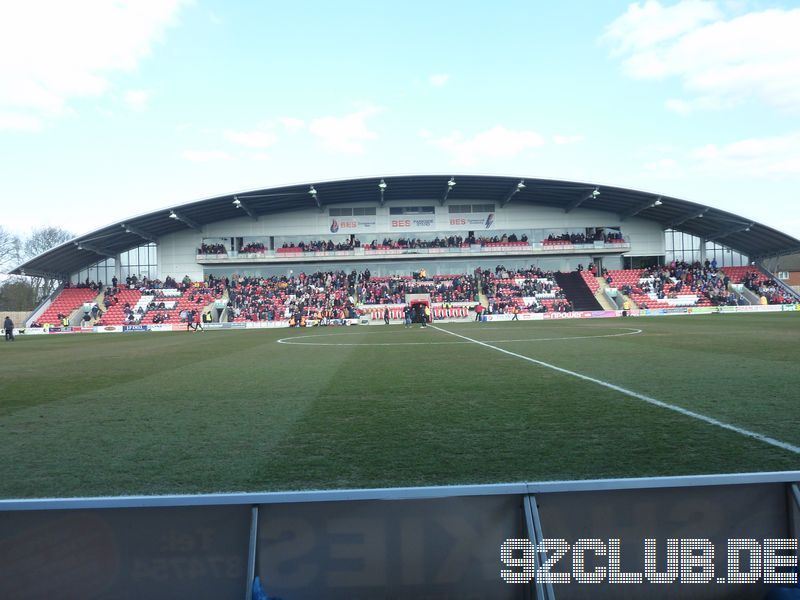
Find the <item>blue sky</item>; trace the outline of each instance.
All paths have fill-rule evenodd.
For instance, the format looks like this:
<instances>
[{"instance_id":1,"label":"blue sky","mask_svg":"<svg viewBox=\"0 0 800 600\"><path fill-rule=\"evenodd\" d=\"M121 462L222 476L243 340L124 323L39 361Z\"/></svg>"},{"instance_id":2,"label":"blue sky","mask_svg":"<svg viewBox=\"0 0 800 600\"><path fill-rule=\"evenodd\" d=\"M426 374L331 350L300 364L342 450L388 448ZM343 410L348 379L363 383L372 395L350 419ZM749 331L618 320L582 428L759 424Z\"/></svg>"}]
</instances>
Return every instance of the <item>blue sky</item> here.
<instances>
[{"instance_id":1,"label":"blue sky","mask_svg":"<svg viewBox=\"0 0 800 600\"><path fill-rule=\"evenodd\" d=\"M80 233L134 214L217 194L278 184L355 176L406 173L479 173L561 178L628 186L705 203L746 216L800 237L800 9L795 3L738 0L505 2L244 2L153 0L106 2L91 0L78 3L51 2L5 3L0 20L0 188L4 227L22 233L34 226L56 224Z\"/></svg>"}]
</instances>

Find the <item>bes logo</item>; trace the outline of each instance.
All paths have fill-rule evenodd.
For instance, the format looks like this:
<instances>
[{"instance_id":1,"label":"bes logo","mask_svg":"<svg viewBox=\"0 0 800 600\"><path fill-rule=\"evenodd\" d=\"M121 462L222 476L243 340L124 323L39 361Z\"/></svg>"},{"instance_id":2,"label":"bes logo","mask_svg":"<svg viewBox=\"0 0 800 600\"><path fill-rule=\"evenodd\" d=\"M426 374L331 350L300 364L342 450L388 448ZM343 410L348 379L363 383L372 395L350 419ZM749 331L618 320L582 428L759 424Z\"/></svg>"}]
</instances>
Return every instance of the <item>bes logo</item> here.
<instances>
[{"instance_id":1,"label":"bes logo","mask_svg":"<svg viewBox=\"0 0 800 600\"><path fill-rule=\"evenodd\" d=\"M495 217L495 213L490 213L487 218L485 224L485 228L487 229L491 228L494 222Z\"/></svg>"},{"instance_id":2,"label":"bes logo","mask_svg":"<svg viewBox=\"0 0 800 600\"><path fill-rule=\"evenodd\" d=\"M337 233L339 230L339 225L336 219L332 219L330 227L330 232L333 233Z\"/></svg>"},{"instance_id":3,"label":"bes logo","mask_svg":"<svg viewBox=\"0 0 800 600\"><path fill-rule=\"evenodd\" d=\"M450 224L453 225L465 225L467 224L467 220L463 218L451 218L450 220Z\"/></svg>"},{"instance_id":4,"label":"bes logo","mask_svg":"<svg viewBox=\"0 0 800 600\"><path fill-rule=\"evenodd\" d=\"M403 220L392 220L390 225L394 228L401 228L410 227L411 225L411 220L407 219Z\"/></svg>"}]
</instances>

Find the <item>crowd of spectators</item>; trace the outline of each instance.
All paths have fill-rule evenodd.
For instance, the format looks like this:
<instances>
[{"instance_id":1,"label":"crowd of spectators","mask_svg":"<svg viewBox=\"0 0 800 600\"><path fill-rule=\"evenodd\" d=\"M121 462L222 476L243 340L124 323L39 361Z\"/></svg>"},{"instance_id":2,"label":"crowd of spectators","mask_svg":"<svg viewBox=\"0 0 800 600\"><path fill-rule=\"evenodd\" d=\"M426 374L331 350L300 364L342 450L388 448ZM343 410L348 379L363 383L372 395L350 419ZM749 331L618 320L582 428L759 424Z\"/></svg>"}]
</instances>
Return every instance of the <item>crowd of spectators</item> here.
<instances>
[{"instance_id":1,"label":"crowd of spectators","mask_svg":"<svg viewBox=\"0 0 800 600\"><path fill-rule=\"evenodd\" d=\"M463 236L459 235L437 236L432 239L410 238L385 238L381 240L375 239L370 242L363 243L358 238L354 238L339 242L327 241L291 242L282 244L281 250L297 250L305 252L328 251L347 251L362 247L368 250L393 250L439 248L456 248L467 247L471 245L482 245L502 243L527 243L529 238L525 234L518 236L513 233L492 236L478 237L474 235Z\"/></svg>"},{"instance_id":2,"label":"crowd of spectators","mask_svg":"<svg viewBox=\"0 0 800 600\"><path fill-rule=\"evenodd\" d=\"M790 304L795 302L795 299L788 295L784 291L774 280L765 278L760 272L748 272L742 279L742 283L749 289L758 295L762 304Z\"/></svg>"},{"instance_id":3,"label":"crowd of spectators","mask_svg":"<svg viewBox=\"0 0 800 600\"><path fill-rule=\"evenodd\" d=\"M207 244L203 242L198 250L198 254L209 255L214 255L227 254L224 244L220 243L211 244Z\"/></svg>"},{"instance_id":4,"label":"crowd of spectators","mask_svg":"<svg viewBox=\"0 0 800 600\"><path fill-rule=\"evenodd\" d=\"M659 301L667 298L677 298L682 295L694 294L708 299L712 305L735 305L746 302L728 289L730 281L717 267L716 260L707 260L703 263L699 262L689 263L682 261L673 261L667 265L650 267L643 272L640 284L641 291L648 294L654 294Z\"/></svg>"},{"instance_id":5,"label":"crowd of spectators","mask_svg":"<svg viewBox=\"0 0 800 600\"><path fill-rule=\"evenodd\" d=\"M474 277L466 275L455 275L427 277L426 271L422 270L411 276L370 277L368 271L362 274L358 291L358 300L364 304L404 304L406 294L431 294L432 301L445 303L464 302L473 302L478 295L478 288Z\"/></svg>"},{"instance_id":6,"label":"crowd of spectators","mask_svg":"<svg viewBox=\"0 0 800 600\"><path fill-rule=\"evenodd\" d=\"M544 241L546 243L590 244L596 241L601 241L605 243L611 243L624 241L622 234L616 231L605 232L601 230L597 230L594 234L578 233L550 234Z\"/></svg>"},{"instance_id":7,"label":"crowd of spectators","mask_svg":"<svg viewBox=\"0 0 800 600\"><path fill-rule=\"evenodd\" d=\"M355 271L349 274L342 271L332 271L309 274L301 273L297 276L261 277L233 276L229 283L229 301L228 306L234 321L270 321L287 319L299 325L305 318L336 319L356 318L356 313L353 293L357 275Z\"/></svg>"},{"instance_id":8,"label":"crowd of spectators","mask_svg":"<svg viewBox=\"0 0 800 600\"><path fill-rule=\"evenodd\" d=\"M240 249L240 253L266 253L267 249L264 243L256 241L257 242L250 242L244 245Z\"/></svg>"},{"instance_id":9,"label":"crowd of spectators","mask_svg":"<svg viewBox=\"0 0 800 600\"><path fill-rule=\"evenodd\" d=\"M354 238L335 243L331 240L326 241L322 240L311 241L307 242L301 241L295 245L294 242L284 243L281 248L285 250L297 250L305 252L332 251L348 251L361 247L361 242L357 239Z\"/></svg>"},{"instance_id":10,"label":"crowd of spectators","mask_svg":"<svg viewBox=\"0 0 800 600\"><path fill-rule=\"evenodd\" d=\"M571 312L573 307L555 281L553 273L537 267L513 270L507 269L499 264L494 270L483 270L480 275L483 289L489 303L488 314L504 314L512 312L545 312L550 311Z\"/></svg>"}]
</instances>

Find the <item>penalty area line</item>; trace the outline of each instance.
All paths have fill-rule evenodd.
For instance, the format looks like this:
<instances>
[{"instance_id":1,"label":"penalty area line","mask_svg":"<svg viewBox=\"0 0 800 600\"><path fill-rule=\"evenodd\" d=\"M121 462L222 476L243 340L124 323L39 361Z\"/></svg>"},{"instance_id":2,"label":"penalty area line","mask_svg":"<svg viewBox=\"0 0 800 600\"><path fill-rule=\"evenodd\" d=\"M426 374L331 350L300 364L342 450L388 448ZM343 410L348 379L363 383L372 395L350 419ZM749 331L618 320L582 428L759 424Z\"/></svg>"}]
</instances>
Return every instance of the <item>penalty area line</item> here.
<instances>
[{"instance_id":1,"label":"penalty area line","mask_svg":"<svg viewBox=\"0 0 800 600\"><path fill-rule=\"evenodd\" d=\"M585 381L590 382L661 408L673 411L688 417L722 428L796 454L800 454L800 447L782 441L762 434L739 427L719 420L651 397L600 379L595 378L539 360L520 354L432 325L432 329L451 335L502 353Z\"/></svg>"}]
</instances>

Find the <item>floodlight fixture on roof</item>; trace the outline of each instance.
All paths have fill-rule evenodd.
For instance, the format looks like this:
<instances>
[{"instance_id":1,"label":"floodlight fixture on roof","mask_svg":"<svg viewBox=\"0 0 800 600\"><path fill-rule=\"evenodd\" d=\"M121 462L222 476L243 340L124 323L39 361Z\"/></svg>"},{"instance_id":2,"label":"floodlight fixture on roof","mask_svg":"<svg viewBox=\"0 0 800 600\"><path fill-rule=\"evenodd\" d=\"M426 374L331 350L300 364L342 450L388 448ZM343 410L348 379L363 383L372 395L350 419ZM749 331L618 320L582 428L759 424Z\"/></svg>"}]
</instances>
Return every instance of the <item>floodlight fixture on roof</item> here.
<instances>
[{"instance_id":1,"label":"floodlight fixture on roof","mask_svg":"<svg viewBox=\"0 0 800 600\"><path fill-rule=\"evenodd\" d=\"M245 211L253 220L258 220L258 216L251 208L251 207L236 196L235 195L232 203L237 209L241 209Z\"/></svg>"},{"instance_id":2,"label":"floodlight fixture on roof","mask_svg":"<svg viewBox=\"0 0 800 600\"><path fill-rule=\"evenodd\" d=\"M380 191L380 204L381 208L383 206L385 201L384 194L385 190L387 189L388 185L383 178L379 181L378 187Z\"/></svg>"},{"instance_id":3,"label":"floodlight fixture on roof","mask_svg":"<svg viewBox=\"0 0 800 600\"><path fill-rule=\"evenodd\" d=\"M599 197L601 193L598 187L595 187L590 193L582 195L574 200L570 203L564 208L564 212L568 213L577 208L581 206L585 201Z\"/></svg>"},{"instance_id":4,"label":"floodlight fixture on roof","mask_svg":"<svg viewBox=\"0 0 800 600\"><path fill-rule=\"evenodd\" d=\"M314 200L317 207L321 212L323 209L321 203L319 199L317 190L315 189L314 185L310 185L308 192Z\"/></svg>"},{"instance_id":5,"label":"floodlight fixture on roof","mask_svg":"<svg viewBox=\"0 0 800 600\"><path fill-rule=\"evenodd\" d=\"M202 226L198 223L183 214L178 212L174 210L170 210L169 218L177 220L183 223L189 227L198 231L202 230Z\"/></svg>"},{"instance_id":6,"label":"floodlight fixture on roof","mask_svg":"<svg viewBox=\"0 0 800 600\"><path fill-rule=\"evenodd\" d=\"M455 178L451 176L447 183L447 187L444 193L440 202L440 206L444 206L449 194L453 189L456 185Z\"/></svg>"},{"instance_id":7,"label":"floodlight fixture on roof","mask_svg":"<svg viewBox=\"0 0 800 600\"><path fill-rule=\"evenodd\" d=\"M506 195L501 202L501 207L506 205L510 202L514 195L520 192L526 188L524 180L520 180Z\"/></svg>"}]
</instances>

